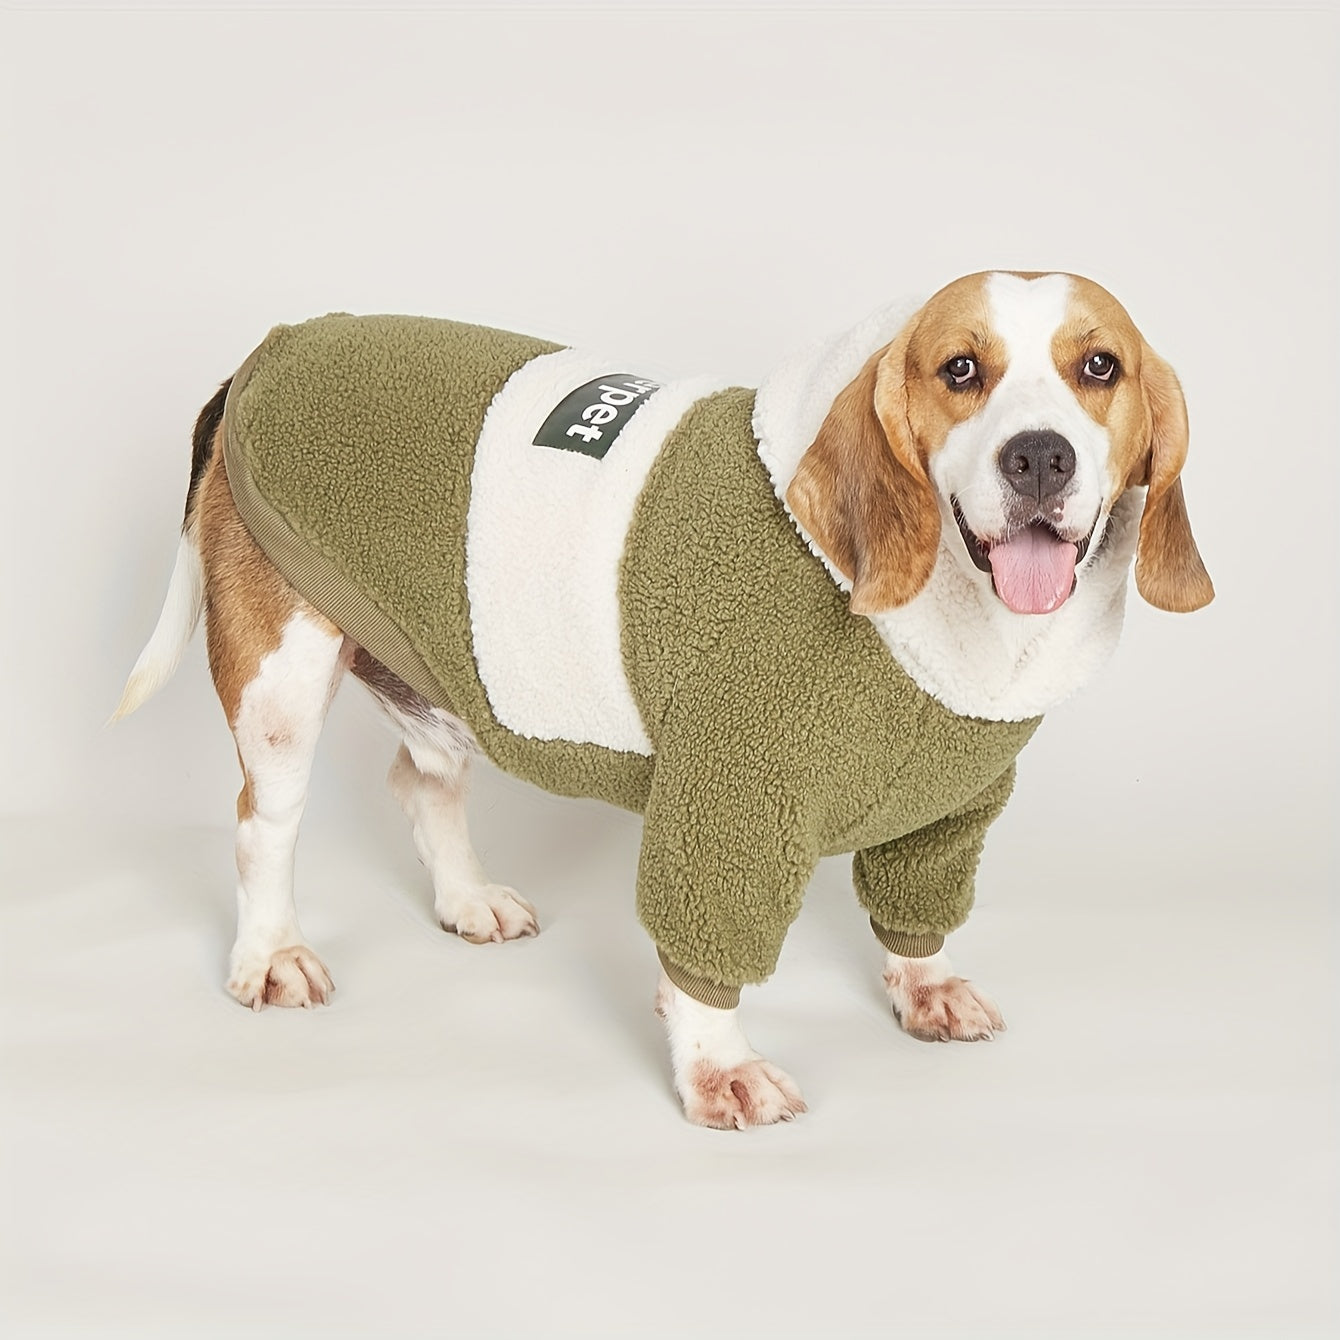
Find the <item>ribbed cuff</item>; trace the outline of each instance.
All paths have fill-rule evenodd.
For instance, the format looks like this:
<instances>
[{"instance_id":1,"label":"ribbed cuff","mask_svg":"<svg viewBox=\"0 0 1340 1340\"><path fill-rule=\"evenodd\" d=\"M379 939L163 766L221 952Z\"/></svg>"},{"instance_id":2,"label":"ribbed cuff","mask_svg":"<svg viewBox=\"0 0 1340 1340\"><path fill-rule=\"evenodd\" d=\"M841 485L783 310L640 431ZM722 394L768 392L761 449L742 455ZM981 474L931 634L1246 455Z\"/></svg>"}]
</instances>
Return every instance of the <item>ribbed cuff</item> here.
<instances>
[{"instance_id":1,"label":"ribbed cuff","mask_svg":"<svg viewBox=\"0 0 1340 1340\"><path fill-rule=\"evenodd\" d=\"M741 987L716 983L689 973L669 961L658 948L658 956L662 967L670 981L680 990L702 1004L713 1008L729 1010L738 1007Z\"/></svg>"},{"instance_id":2,"label":"ribbed cuff","mask_svg":"<svg viewBox=\"0 0 1340 1340\"><path fill-rule=\"evenodd\" d=\"M936 933L916 934L888 929L875 922L872 916L870 924L874 933L884 947L890 952L901 957L910 958L922 958L932 956L943 948L945 937Z\"/></svg>"}]
</instances>

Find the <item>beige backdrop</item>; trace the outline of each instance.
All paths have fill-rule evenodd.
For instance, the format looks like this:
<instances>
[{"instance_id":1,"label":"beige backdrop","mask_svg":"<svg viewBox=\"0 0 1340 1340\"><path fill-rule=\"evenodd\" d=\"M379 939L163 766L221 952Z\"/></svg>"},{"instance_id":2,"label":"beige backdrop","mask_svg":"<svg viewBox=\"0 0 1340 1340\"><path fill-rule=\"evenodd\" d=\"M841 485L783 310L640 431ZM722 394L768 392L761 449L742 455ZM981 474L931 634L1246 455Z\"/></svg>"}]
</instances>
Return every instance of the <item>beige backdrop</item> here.
<instances>
[{"instance_id":1,"label":"beige backdrop","mask_svg":"<svg viewBox=\"0 0 1340 1340\"><path fill-rule=\"evenodd\" d=\"M1310 1334L1334 1319L1333 1027L1336 169L1335 16L1329 9L811 6L404 6L394 10L24 4L0 18L7 90L3 386L2 929L11 1317L22 1335L59 1323L89 1334L805 1334ZM804 1085L813 1112L797 1127L734 1138L689 1129L677 1113L650 1004L655 958L632 918L635 818L538 794L481 767L473 811L488 864L539 902L544 936L481 950L442 937L383 776L393 745L350 687L329 725L298 863L302 919L341 989L317 1016L245 1015L221 990L232 919L229 820L239 779L198 644L161 698L116 731L100 730L157 612L173 557L195 411L272 324L334 309L456 316L752 383L787 351L889 300L988 266L1077 270L1110 286L1185 381L1194 433L1185 493L1220 598L1190 618L1132 605L1122 650L1102 680L1050 718L1022 760L1017 796L989 841L975 917L953 946L959 963L999 997L1012 1029L990 1047L923 1047L895 1029L843 862L824 863L774 982L744 1002L752 1037Z\"/></svg>"}]
</instances>

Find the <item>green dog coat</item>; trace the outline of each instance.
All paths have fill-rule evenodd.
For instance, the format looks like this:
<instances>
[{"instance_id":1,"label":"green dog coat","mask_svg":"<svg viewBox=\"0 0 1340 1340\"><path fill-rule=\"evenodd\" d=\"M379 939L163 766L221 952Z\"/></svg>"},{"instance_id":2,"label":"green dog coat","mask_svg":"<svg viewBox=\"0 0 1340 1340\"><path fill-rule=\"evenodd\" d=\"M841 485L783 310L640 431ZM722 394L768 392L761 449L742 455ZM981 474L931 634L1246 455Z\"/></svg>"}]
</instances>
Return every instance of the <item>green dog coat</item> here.
<instances>
[{"instance_id":1,"label":"green dog coat","mask_svg":"<svg viewBox=\"0 0 1340 1340\"><path fill-rule=\"evenodd\" d=\"M645 815L636 904L672 981L701 1001L725 1008L771 972L818 858L852 851L855 887L884 945L908 957L931 954L967 915L985 830L1008 798L1015 759L1038 720L987 720L951 711L906 674L870 620L850 614L845 593L791 519L759 453L754 392L707 379L670 379L528 337L435 319L334 316L275 329L236 375L227 402L223 440L229 480L243 521L279 571L307 600L431 702L464 720L495 765L559 794L597 797Z\"/></svg>"}]
</instances>

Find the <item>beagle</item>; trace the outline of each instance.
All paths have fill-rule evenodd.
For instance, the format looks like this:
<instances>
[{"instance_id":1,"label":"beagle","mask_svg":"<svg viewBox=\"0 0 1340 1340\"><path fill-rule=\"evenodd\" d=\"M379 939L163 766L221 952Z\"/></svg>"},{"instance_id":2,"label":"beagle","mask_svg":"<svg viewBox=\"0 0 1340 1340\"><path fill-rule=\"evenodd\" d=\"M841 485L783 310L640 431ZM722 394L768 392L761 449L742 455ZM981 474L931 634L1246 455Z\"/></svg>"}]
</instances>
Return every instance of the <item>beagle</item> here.
<instances>
[{"instance_id":1,"label":"beagle","mask_svg":"<svg viewBox=\"0 0 1340 1340\"><path fill-rule=\"evenodd\" d=\"M995 1003L951 968L943 939L967 917L984 831L1008 798L1016 757L1043 713L1087 681L1116 646L1132 559L1138 592L1161 610L1194 611L1214 594L1190 530L1180 482L1189 429L1179 382L1110 293L1077 275L993 272L957 279L914 311L890 309L781 365L756 392L703 378L675 379L510 333L417 318L331 316L274 331L200 413L179 554L160 621L132 673L116 716L135 710L171 675L204 609L212 674L243 765L236 844L239 918L227 989L248 1007L326 1004L334 984L299 928L292 886L293 856L317 735L346 670L370 689L403 738L389 777L431 878L439 923L475 944L537 934L533 905L483 874L465 828L466 771L474 754L561 794L597 796L645 815L636 904L663 966L656 1004L668 1030L675 1085L690 1121L728 1129L776 1122L805 1110L795 1082L751 1048L736 1019L740 987L767 978L818 858L851 851L855 889L885 950L884 984L901 1026L919 1038L977 1040L1004 1027Z\"/></svg>"}]
</instances>

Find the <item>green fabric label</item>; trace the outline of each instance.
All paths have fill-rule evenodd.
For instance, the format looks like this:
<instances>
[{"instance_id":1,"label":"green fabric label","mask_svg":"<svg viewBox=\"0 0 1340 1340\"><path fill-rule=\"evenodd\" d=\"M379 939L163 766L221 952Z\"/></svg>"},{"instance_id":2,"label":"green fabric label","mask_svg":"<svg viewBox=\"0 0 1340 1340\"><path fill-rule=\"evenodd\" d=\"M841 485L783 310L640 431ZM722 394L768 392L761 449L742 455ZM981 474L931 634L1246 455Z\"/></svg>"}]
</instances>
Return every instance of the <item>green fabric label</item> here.
<instances>
[{"instance_id":1,"label":"green fabric label","mask_svg":"<svg viewBox=\"0 0 1340 1340\"><path fill-rule=\"evenodd\" d=\"M586 383L568 394L547 417L533 441L534 445L574 451L602 460L626 424L644 401L661 386L659 382L625 373L613 373Z\"/></svg>"}]
</instances>

